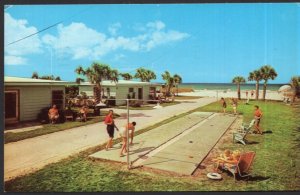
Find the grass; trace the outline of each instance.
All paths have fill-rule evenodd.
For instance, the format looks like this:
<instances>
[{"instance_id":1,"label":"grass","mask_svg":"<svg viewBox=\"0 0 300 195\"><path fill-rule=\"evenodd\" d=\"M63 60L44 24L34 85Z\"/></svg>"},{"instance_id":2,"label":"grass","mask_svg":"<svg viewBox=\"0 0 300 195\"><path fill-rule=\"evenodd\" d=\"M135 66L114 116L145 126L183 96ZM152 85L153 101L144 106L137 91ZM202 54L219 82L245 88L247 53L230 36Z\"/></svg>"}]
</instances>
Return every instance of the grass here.
<instances>
[{"instance_id":1,"label":"grass","mask_svg":"<svg viewBox=\"0 0 300 195\"><path fill-rule=\"evenodd\" d=\"M251 150L256 152L256 157L253 165L252 176L249 180L239 180L235 182L232 177L225 177L220 181L214 181L199 177L183 177L160 173L153 171L141 169L135 169L128 171L124 164L89 159L88 155L104 147L103 145L95 147L63 160L59 162L48 165L44 168L34 173L5 182L5 190L12 192L72 192L76 191L85 192L110 191L229 191L267 191L290 190L300 190L300 176L299 172L300 168L300 128L299 123L300 111L295 108L288 106L278 102L262 102L250 101L250 105L239 104L238 111L244 115L244 119L247 123L252 119L253 111L253 105L256 104L260 106L264 114L261 124L264 130L271 130L273 134L257 135L250 135L247 137L248 141L256 141L258 144L250 144L245 146L229 142L222 145L223 149L228 148L232 149ZM142 133L162 124L183 116L194 111L217 111L221 110L220 102L218 102L174 117L140 131Z\"/></svg>"},{"instance_id":2,"label":"grass","mask_svg":"<svg viewBox=\"0 0 300 195\"><path fill-rule=\"evenodd\" d=\"M26 139L35 137L52 133L72 128L86 125L96 123L100 121L103 121L105 116L108 112L109 111L101 111L101 112L100 116L94 116L92 113L92 109L89 109L88 121L84 122L74 121L66 121L65 123L55 124L46 124L42 125L42 128L37 129L29 131L19 132L8 132L4 134L4 141L5 145L7 143L14 142ZM115 114L115 117L118 117L120 115Z\"/></svg>"},{"instance_id":3,"label":"grass","mask_svg":"<svg viewBox=\"0 0 300 195\"><path fill-rule=\"evenodd\" d=\"M140 107L134 107L130 106L129 109L132 110L152 110L156 108L152 108L157 105L155 104L147 104L149 105L144 105ZM172 102L167 102L169 103L165 102L160 104L163 108L164 107L175 105L180 104L180 102L176 101ZM127 107L125 106L118 106L113 108L122 109L127 109Z\"/></svg>"},{"instance_id":4,"label":"grass","mask_svg":"<svg viewBox=\"0 0 300 195\"><path fill-rule=\"evenodd\" d=\"M175 96L175 100L190 100L202 98L201 96Z\"/></svg>"}]
</instances>

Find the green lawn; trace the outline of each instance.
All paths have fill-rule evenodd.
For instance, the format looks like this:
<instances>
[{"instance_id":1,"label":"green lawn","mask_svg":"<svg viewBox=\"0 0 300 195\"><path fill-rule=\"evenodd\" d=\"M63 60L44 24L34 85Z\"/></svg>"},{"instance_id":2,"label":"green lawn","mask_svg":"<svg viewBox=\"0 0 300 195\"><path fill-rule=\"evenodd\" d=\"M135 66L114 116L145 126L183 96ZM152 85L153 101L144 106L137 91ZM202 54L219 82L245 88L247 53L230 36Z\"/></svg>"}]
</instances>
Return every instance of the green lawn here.
<instances>
[{"instance_id":1,"label":"green lawn","mask_svg":"<svg viewBox=\"0 0 300 195\"><path fill-rule=\"evenodd\" d=\"M253 165L252 176L249 180L239 180L235 182L233 178L226 175L222 181L211 181L204 177L183 177L159 173L139 168L128 171L126 165L104 161L100 161L89 159L88 155L104 147L105 146L98 146L59 162L47 166L41 170L23 177L20 177L5 183L5 190L12 192L72 192L76 191L85 192L110 191L259 191L294 190L300 190L300 127L299 123L300 113L299 108L297 109L279 102L262 102L250 101L250 105L239 104L238 111L244 115L244 119L247 123L252 119L253 109L253 105L256 104L260 106L264 114L261 124L264 130L272 131L272 134L256 135L249 135L247 139L257 143L244 146L240 144L226 143L221 147L225 148L245 150L252 150L256 152L256 157ZM221 110L219 102L194 110L209 111L217 111ZM147 130L151 130L150 126Z\"/></svg>"},{"instance_id":2,"label":"green lawn","mask_svg":"<svg viewBox=\"0 0 300 195\"><path fill-rule=\"evenodd\" d=\"M101 112L100 116L95 116L92 114L93 110L89 108L89 112L88 119L86 122L74 121L66 121L65 123L57 124L45 124L41 125L44 127L35 130L20 132L8 132L4 134L4 141L5 145L7 143L19 141L25 139L43 135L52 133L72 128L81 126L95 123L103 121L105 116L108 112L109 111L101 111ZM120 115L115 114L115 117L118 117Z\"/></svg>"},{"instance_id":3,"label":"green lawn","mask_svg":"<svg viewBox=\"0 0 300 195\"><path fill-rule=\"evenodd\" d=\"M156 108L152 108L157 105L155 104L147 104L149 105L144 105L140 107L134 107L130 106L129 109L132 110L152 110ZM176 101L172 102L166 102L159 104L163 107L165 107L175 105L180 104L180 102ZM127 107L125 106L117 106L113 108L122 109L127 109Z\"/></svg>"},{"instance_id":4,"label":"green lawn","mask_svg":"<svg viewBox=\"0 0 300 195\"><path fill-rule=\"evenodd\" d=\"M175 100L190 100L202 98L201 96L175 96Z\"/></svg>"}]
</instances>

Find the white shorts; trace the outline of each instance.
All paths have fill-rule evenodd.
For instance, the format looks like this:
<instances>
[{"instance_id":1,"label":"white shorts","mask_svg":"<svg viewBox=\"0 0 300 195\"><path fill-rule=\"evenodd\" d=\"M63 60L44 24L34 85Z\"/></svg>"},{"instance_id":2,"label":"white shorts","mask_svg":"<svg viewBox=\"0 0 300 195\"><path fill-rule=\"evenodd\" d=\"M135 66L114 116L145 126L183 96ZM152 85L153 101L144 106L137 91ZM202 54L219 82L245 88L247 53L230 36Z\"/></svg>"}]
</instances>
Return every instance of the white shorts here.
<instances>
[{"instance_id":1,"label":"white shorts","mask_svg":"<svg viewBox=\"0 0 300 195\"><path fill-rule=\"evenodd\" d=\"M125 127L121 127L120 129L119 127L119 133L121 137L127 137L127 131ZM132 130L129 130L129 137L132 132Z\"/></svg>"}]
</instances>

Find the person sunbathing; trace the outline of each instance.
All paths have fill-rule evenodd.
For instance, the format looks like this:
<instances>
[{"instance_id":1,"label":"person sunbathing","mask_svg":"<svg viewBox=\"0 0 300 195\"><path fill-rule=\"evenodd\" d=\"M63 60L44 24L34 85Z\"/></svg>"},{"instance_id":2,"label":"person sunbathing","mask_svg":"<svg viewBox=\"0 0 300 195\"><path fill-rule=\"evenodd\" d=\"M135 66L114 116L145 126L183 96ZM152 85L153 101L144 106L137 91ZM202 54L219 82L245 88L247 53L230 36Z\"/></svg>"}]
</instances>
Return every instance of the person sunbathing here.
<instances>
[{"instance_id":1,"label":"person sunbathing","mask_svg":"<svg viewBox=\"0 0 300 195\"><path fill-rule=\"evenodd\" d=\"M237 166L241 155L241 152L238 150L234 150L236 151L233 151L232 155L232 159L228 160L230 159L224 161L223 168L233 168Z\"/></svg>"},{"instance_id":2,"label":"person sunbathing","mask_svg":"<svg viewBox=\"0 0 300 195\"><path fill-rule=\"evenodd\" d=\"M214 163L215 161L216 163L215 171L217 172L219 167L224 168L232 168L233 166L237 166L238 160L239 162L240 155L240 151L238 150L236 150L231 153L231 151L229 150L225 150L223 155L222 153L220 156L220 157L213 159Z\"/></svg>"},{"instance_id":3,"label":"person sunbathing","mask_svg":"<svg viewBox=\"0 0 300 195\"><path fill-rule=\"evenodd\" d=\"M224 161L231 160L233 159L232 154L232 152L230 150L226 149L223 153L219 155L219 157L212 159L212 161L217 163L217 165L215 169L216 172L219 166L224 164L226 162Z\"/></svg>"},{"instance_id":4,"label":"person sunbathing","mask_svg":"<svg viewBox=\"0 0 300 195\"><path fill-rule=\"evenodd\" d=\"M87 121L87 117L88 109L86 106L82 106L82 107L79 112L79 115L82 121L86 122Z\"/></svg>"},{"instance_id":5,"label":"person sunbathing","mask_svg":"<svg viewBox=\"0 0 300 195\"><path fill-rule=\"evenodd\" d=\"M59 117L58 109L57 109L56 105L53 105L52 108L49 109L48 114L49 120L51 124L52 124L56 123Z\"/></svg>"}]
</instances>

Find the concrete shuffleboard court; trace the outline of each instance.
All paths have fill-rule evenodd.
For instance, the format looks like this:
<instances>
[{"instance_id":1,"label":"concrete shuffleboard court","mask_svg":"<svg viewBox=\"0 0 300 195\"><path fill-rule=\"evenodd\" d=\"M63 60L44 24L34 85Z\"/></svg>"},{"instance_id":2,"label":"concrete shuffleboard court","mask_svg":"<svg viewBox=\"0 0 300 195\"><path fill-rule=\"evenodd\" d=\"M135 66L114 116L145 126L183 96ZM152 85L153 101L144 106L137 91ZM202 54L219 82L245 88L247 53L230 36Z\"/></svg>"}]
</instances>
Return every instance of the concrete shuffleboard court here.
<instances>
[{"instance_id":1,"label":"concrete shuffleboard court","mask_svg":"<svg viewBox=\"0 0 300 195\"><path fill-rule=\"evenodd\" d=\"M206 120L192 128L189 133L181 137L176 141L164 148L160 150L154 151L147 156L149 157L145 160L141 160L140 164L144 165L144 166L163 170L175 172L184 175L191 175L198 166L226 131L229 128L236 118L236 116L219 114L215 114Z\"/></svg>"},{"instance_id":2,"label":"concrete shuffleboard court","mask_svg":"<svg viewBox=\"0 0 300 195\"><path fill-rule=\"evenodd\" d=\"M185 131L190 129L194 126L198 124L206 119L214 113L208 112L194 112L190 114L177 119L165 124L146 132L134 137L133 144L134 145L130 145L129 153L131 162L135 161L151 151L164 144L168 142L184 132ZM91 155L89 157L100 159L103 159L117 161L126 162L127 159L126 156L122 157L119 156L121 145L116 143L112 148L107 151L106 150L102 150ZM117 136L118 132L115 132L115 136Z\"/></svg>"}]
</instances>

